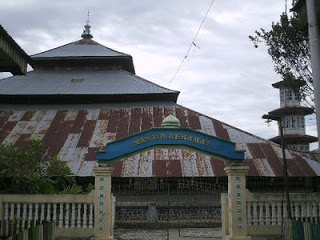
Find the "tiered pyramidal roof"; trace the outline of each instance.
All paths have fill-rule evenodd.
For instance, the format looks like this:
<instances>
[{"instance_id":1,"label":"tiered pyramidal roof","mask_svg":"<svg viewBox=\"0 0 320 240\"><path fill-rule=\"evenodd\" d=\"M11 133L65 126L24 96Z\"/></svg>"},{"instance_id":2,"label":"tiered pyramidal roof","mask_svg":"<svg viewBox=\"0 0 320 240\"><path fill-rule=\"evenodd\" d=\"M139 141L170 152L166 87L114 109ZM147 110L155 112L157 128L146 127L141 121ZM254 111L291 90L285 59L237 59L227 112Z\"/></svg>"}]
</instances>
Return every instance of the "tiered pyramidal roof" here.
<instances>
[{"instance_id":1,"label":"tiered pyramidal roof","mask_svg":"<svg viewBox=\"0 0 320 240\"><path fill-rule=\"evenodd\" d=\"M181 128L188 128L208 134L224 140L235 142L238 150L245 150L245 159L244 164L249 166L249 176L263 176L267 177L282 176L283 172L283 163L281 149L279 145L253 135L200 113L177 104L177 99L179 92L162 87L136 75L131 56L108 48L94 41L88 23L80 40L31 56L34 63L34 70L23 76L15 76L0 80L0 143L11 144L18 146L23 146L31 139L41 139L45 146L45 155L50 156L57 155L70 166L74 174L78 176L92 176L92 170L96 163L95 152L105 148L106 143L155 127L161 127L164 118L172 114L170 122L175 116L180 122ZM113 163L114 171L113 175L117 177L202 177L225 176L224 168L227 163L213 157L184 148L160 148L146 151ZM289 176L320 176L320 164L316 156L310 153L302 153L287 150L288 168ZM172 123L178 126L178 121Z\"/></svg>"}]
</instances>

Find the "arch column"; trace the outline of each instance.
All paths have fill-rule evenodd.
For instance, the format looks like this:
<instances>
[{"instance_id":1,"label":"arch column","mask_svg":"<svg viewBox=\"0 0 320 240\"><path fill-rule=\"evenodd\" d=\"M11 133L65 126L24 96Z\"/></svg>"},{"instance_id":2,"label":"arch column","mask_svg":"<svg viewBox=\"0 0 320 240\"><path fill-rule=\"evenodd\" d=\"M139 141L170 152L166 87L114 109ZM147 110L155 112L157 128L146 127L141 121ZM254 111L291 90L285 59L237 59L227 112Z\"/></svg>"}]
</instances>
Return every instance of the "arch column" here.
<instances>
[{"instance_id":1,"label":"arch column","mask_svg":"<svg viewBox=\"0 0 320 240\"><path fill-rule=\"evenodd\" d=\"M113 201L111 191L111 176L114 169L107 164L99 164L99 166L93 169L95 177L94 215L94 237L90 240L109 240L113 239L113 216L112 205Z\"/></svg>"},{"instance_id":2,"label":"arch column","mask_svg":"<svg viewBox=\"0 0 320 240\"><path fill-rule=\"evenodd\" d=\"M241 165L232 165L225 168L224 169L228 176L228 210L227 208L228 214L228 221L224 224L228 224L228 233L230 234L224 236L223 239L228 240L249 240L252 238L247 235L247 218L246 195L246 177L249 167Z\"/></svg>"}]
</instances>

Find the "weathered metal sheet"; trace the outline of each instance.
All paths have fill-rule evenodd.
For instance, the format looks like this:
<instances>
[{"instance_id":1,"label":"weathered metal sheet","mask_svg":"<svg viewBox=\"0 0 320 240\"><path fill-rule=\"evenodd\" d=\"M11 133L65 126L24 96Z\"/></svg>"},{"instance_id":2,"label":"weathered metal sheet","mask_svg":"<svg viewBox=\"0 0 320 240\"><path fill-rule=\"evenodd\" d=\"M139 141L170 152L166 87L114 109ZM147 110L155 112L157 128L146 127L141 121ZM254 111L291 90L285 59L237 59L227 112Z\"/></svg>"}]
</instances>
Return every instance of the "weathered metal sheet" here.
<instances>
[{"instance_id":1,"label":"weathered metal sheet","mask_svg":"<svg viewBox=\"0 0 320 240\"><path fill-rule=\"evenodd\" d=\"M257 158L252 160L256 168L259 175L260 176L271 176L271 177L275 176L275 175L272 169L266 159L262 158Z\"/></svg>"},{"instance_id":2,"label":"weathered metal sheet","mask_svg":"<svg viewBox=\"0 0 320 240\"><path fill-rule=\"evenodd\" d=\"M201 153L196 153L196 164L197 162L198 175L201 177L210 177L214 176L214 173L211 164L211 157L203 154Z\"/></svg>"},{"instance_id":3,"label":"weathered metal sheet","mask_svg":"<svg viewBox=\"0 0 320 240\"><path fill-rule=\"evenodd\" d=\"M124 107L120 108L104 106L100 109L96 107L76 108L68 108L68 110L58 110L58 108L42 107L38 110L31 109L5 110L0 110L0 143L12 143L18 146L22 146L30 139L43 139L47 156L59 155L71 168L74 173L80 176L91 176L96 157L95 152L105 148L106 143L152 127L160 127L164 117L171 113L179 117L183 125L192 129L197 129L208 134L236 142L237 149L245 150L245 164L250 166L249 176L282 176L283 170L282 152L279 146L215 120L178 105L173 104L164 106L152 106L135 104L134 107ZM163 177L196 176L225 176L224 168L227 164L220 160L190 150L177 148L155 148L114 163L116 167L114 176L129 177L143 177L159 176ZM306 155L302 158L298 153L286 150L286 154L288 162L289 176L320 175L320 163L312 159L312 155Z\"/></svg>"},{"instance_id":4,"label":"weathered metal sheet","mask_svg":"<svg viewBox=\"0 0 320 240\"><path fill-rule=\"evenodd\" d=\"M105 144L107 139L107 132L108 120L97 120L90 143L89 142L89 147L96 147L101 148L106 145Z\"/></svg>"},{"instance_id":5,"label":"weathered metal sheet","mask_svg":"<svg viewBox=\"0 0 320 240\"><path fill-rule=\"evenodd\" d=\"M182 176L191 177L195 177L199 176L199 174L197 164L197 157L196 152L193 152L186 149L182 149L181 154L182 152L182 157L180 161L181 164Z\"/></svg>"},{"instance_id":6,"label":"weathered metal sheet","mask_svg":"<svg viewBox=\"0 0 320 240\"><path fill-rule=\"evenodd\" d=\"M14 111L9 117L8 121L20 121L20 120L23 116L25 113L25 111L17 110L19 111Z\"/></svg>"},{"instance_id":7,"label":"weathered metal sheet","mask_svg":"<svg viewBox=\"0 0 320 240\"><path fill-rule=\"evenodd\" d=\"M320 163L314 160L310 159L306 157L302 157L308 164L316 174L318 176L320 176Z\"/></svg>"},{"instance_id":8,"label":"weathered metal sheet","mask_svg":"<svg viewBox=\"0 0 320 240\"><path fill-rule=\"evenodd\" d=\"M220 138L221 139L227 140L229 141L230 139L227 131L223 126L223 124L219 121L214 119L212 120L213 122L214 128L216 133L216 137Z\"/></svg>"},{"instance_id":9,"label":"weathered metal sheet","mask_svg":"<svg viewBox=\"0 0 320 240\"><path fill-rule=\"evenodd\" d=\"M153 150L149 150L142 153L140 153L140 159L138 167L138 176L141 177L152 177L152 162L154 158L154 152Z\"/></svg>"},{"instance_id":10,"label":"weathered metal sheet","mask_svg":"<svg viewBox=\"0 0 320 240\"><path fill-rule=\"evenodd\" d=\"M245 152L244 156L245 154L245 159L252 159L253 157L246 143L237 143L236 146L236 150L240 150L245 151L244 154Z\"/></svg>"},{"instance_id":11,"label":"weathered metal sheet","mask_svg":"<svg viewBox=\"0 0 320 240\"><path fill-rule=\"evenodd\" d=\"M11 131L8 136L4 139L3 144L14 144L19 138L23 131L23 130L27 124L27 122L25 121L19 121Z\"/></svg>"},{"instance_id":12,"label":"weathered metal sheet","mask_svg":"<svg viewBox=\"0 0 320 240\"><path fill-rule=\"evenodd\" d=\"M230 139L230 141L237 143L263 143L263 141L262 140L247 133L243 132L240 131L236 129L229 126L226 126L224 125L228 132Z\"/></svg>"},{"instance_id":13,"label":"weathered metal sheet","mask_svg":"<svg viewBox=\"0 0 320 240\"><path fill-rule=\"evenodd\" d=\"M271 145L266 143L264 144L260 144L261 149L262 148L268 162L276 177L277 176L282 176L283 174L283 162L281 157L281 160L275 151L273 145Z\"/></svg>"},{"instance_id":14,"label":"weathered metal sheet","mask_svg":"<svg viewBox=\"0 0 320 240\"><path fill-rule=\"evenodd\" d=\"M216 134L214 126L212 120L207 117L203 116L199 116L199 120L201 128L201 130L202 132L207 134L209 135L216 136Z\"/></svg>"}]
</instances>

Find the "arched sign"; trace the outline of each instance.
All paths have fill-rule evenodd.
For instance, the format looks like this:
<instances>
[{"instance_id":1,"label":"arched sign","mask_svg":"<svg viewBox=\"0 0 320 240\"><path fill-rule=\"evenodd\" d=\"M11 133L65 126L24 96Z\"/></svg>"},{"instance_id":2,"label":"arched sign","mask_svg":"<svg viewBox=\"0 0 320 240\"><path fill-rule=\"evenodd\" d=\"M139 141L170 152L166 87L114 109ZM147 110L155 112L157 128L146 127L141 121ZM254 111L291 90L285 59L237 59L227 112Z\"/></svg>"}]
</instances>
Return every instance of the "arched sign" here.
<instances>
[{"instance_id":1,"label":"arched sign","mask_svg":"<svg viewBox=\"0 0 320 240\"><path fill-rule=\"evenodd\" d=\"M98 162L109 163L149 149L159 147L170 148L181 147L190 148L194 150L226 160L237 162L242 162L244 159L244 151L239 151L235 149L235 143L223 140L210 135L204 134L204 133L188 129L176 128L155 128L121 139L106 144L106 151L101 151L96 153Z\"/></svg>"}]
</instances>

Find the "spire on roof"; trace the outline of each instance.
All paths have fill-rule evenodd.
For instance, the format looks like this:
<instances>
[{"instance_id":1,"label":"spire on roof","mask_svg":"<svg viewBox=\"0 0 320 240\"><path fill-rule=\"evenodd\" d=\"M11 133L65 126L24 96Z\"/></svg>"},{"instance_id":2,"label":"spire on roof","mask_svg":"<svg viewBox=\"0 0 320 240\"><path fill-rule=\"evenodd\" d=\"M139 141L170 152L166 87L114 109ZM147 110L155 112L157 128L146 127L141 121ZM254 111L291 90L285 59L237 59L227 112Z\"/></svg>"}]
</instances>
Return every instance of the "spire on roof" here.
<instances>
[{"instance_id":1,"label":"spire on roof","mask_svg":"<svg viewBox=\"0 0 320 240\"><path fill-rule=\"evenodd\" d=\"M84 25L85 30L84 28L82 35L80 36L84 39L89 39L93 38L93 37L90 32L91 25L90 27L89 22L89 10L88 13L88 17L85 27Z\"/></svg>"}]
</instances>

